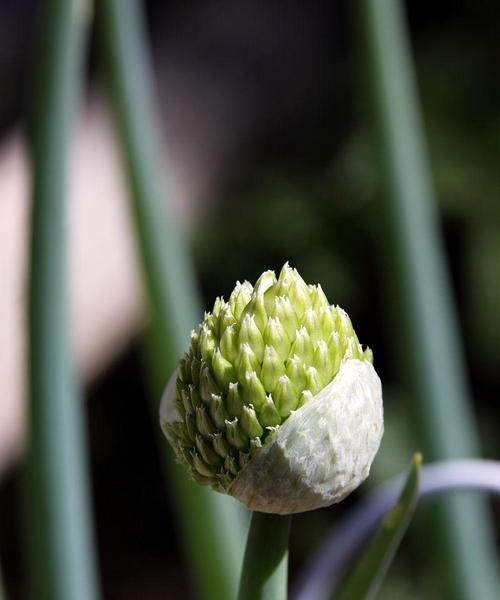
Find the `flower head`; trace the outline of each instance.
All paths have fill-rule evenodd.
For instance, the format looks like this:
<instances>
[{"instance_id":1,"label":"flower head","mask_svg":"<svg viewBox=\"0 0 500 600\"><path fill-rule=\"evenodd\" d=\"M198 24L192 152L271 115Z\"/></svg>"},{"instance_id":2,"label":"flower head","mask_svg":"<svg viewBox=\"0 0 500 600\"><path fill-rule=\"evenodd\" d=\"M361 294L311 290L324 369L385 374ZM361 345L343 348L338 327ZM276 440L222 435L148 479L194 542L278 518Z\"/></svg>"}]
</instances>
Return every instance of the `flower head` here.
<instances>
[{"instance_id":1,"label":"flower head","mask_svg":"<svg viewBox=\"0 0 500 600\"><path fill-rule=\"evenodd\" d=\"M265 271L252 288L249 282L237 283L227 302L217 297L212 312L207 312L197 331L192 331L190 346L171 379L164 394L160 411L161 426L172 446L178 460L186 466L192 478L217 490L233 495L252 509L280 513L300 512L339 501L364 480L379 445L383 429L382 404L380 382L372 366L372 352L361 346L346 311L330 305L320 285L309 285L286 263L277 279L273 271Z\"/></svg>"}]
</instances>

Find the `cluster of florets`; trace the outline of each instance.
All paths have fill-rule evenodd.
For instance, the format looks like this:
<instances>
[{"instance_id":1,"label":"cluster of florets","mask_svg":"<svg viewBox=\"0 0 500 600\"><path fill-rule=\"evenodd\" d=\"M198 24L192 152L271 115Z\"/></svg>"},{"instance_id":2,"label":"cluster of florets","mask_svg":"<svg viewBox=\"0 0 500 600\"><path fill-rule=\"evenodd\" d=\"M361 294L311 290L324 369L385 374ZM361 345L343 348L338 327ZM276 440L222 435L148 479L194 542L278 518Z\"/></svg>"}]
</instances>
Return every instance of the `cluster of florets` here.
<instances>
[{"instance_id":1,"label":"cluster of florets","mask_svg":"<svg viewBox=\"0 0 500 600\"><path fill-rule=\"evenodd\" d=\"M371 351L361 347L346 311L330 305L320 285L307 285L296 270L285 264L277 280L274 271L264 272L254 286L247 282L237 284L226 303L221 297L216 299L212 312L207 313L197 331L192 331L189 349L180 363L175 385L175 419L163 420L162 426L175 451L178 460L187 466L193 479L226 492L238 474L274 431L296 410L309 401L335 378L342 360L346 357L372 361Z\"/></svg>"}]
</instances>

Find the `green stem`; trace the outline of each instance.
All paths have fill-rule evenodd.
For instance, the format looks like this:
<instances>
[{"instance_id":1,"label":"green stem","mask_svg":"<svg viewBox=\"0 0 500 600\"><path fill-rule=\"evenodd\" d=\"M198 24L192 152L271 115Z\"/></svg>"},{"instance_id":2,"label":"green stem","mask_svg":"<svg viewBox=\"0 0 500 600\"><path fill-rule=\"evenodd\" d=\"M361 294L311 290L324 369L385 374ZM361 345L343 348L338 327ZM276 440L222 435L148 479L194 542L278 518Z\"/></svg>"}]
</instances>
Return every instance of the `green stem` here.
<instances>
[{"instance_id":1,"label":"green stem","mask_svg":"<svg viewBox=\"0 0 500 600\"><path fill-rule=\"evenodd\" d=\"M36 79L32 93L33 107L30 136L33 168L31 231L31 254L29 282L29 421L26 466L26 533L31 581L31 596L41 600L90 600L98 597L86 458L83 403L75 378L68 344L65 263L65 247L67 178L70 138L82 80L88 15L82 3L65 0L47 0L41 3L38 24L38 44L34 67Z\"/></svg>"},{"instance_id":2,"label":"green stem","mask_svg":"<svg viewBox=\"0 0 500 600\"><path fill-rule=\"evenodd\" d=\"M159 436L158 407L161 390L188 345L190 330L199 322L202 312L193 269L177 225L167 218L163 211L164 193L160 183L163 171L159 164L163 155L157 133L159 129L153 98L151 64L146 43L145 26L137 0L101 0L97 5L99 28L111 101L131 192L131 203L149 305L150 321L147 343L148 371L151 387L151 406L155 430ZM236 594L243 553L245 526L244 513L235 501L188 481L186 472L175 466L163 438L160 443L160 451L176 493L176 503L186 550L199 596L204 598L233 599Z\"/></svg>"},{"instance_id":3,"label":"green stem","mask_svg":"<svg viewBox=\"0 0 500 600\"><path fill-rule=\"evenodd\" d=\"M373 81L374 102L379 128L381 156L388 186L388 212L396 262L398 290L409 336L405 339L414 386L415 409L421 424L425 455L431 459L443 459L477 455L479 446L474 417L470 403L465 367L444 255L419 109L413 68L403 12L398 0L362 0L361 4L366 26L366 51ZM453 598L493 598L497 594L496 559L492 542L492 524L483 498L457 494L443 501L440 523L449 555L452 576Z\"/></svg>"},{"instance_id":4,"label":"green stem","mask_svg":"<svg viewBox=\"0 0 500 600\"><path fill-rule=\"evenodd\" d=\"M285 516L255 512L252 515L245 553L239 591L239 600L286 600L287 596L288 566L288 553L289 537L292 517L289 515Z\"/></svg>"}]
</instances>

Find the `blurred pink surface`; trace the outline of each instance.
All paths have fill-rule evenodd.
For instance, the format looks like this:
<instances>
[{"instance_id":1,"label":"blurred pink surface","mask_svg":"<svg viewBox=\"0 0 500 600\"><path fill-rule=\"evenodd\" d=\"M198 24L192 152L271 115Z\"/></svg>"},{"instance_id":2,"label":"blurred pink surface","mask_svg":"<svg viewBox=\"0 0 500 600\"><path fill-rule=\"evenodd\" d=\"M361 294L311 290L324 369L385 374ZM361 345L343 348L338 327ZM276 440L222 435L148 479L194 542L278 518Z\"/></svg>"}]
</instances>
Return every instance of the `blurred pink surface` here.
<instances>
[{"instance_id":1,"label":"blurred pink surface","mask_svg":"<svg viewBox=\"0 0 500 600\"><path fill-rule=\"evenodd\" d=\"M78 126L72 152L67 225L71 338L78 370L84 382L89 382L105 369L128 343L141 326L142 312L141 288L123 180L108 117L99 104L93 104L84 114ZM24 430L26 379L26 333L25 306L26 294L30 187L26 147L20 135L16 133L0 151L0 286L0 380L3 384L0 399L0 474L21 453Z\"/></svg>"},{"instance_id":2,"label":"blurred pink surface","mask_svg":"<svg viewBox=\"0 0 500 600\"><path fill-rule=\"evenodd\" d=\"M84 383L88 383L109 366L140 329L143 316L141 284L129 214L127 192L110 117L99 95L95 94L83 111L73 136L68 201L68 258L71 337L78 370ZM235 149L253 121L247 105L211 84L204 88L205 93L180 71L174 69L159 76L159 108L165 110L160 126L165 127L168 143L160 160L161 172L168 174L165 184L168 218L176 221L187 231L195 216L217 192L228 173L234 171ZM0 149L0 341L0 377L3 384L3 393L0 398L0 475L22 450L26 377L25 291L26 286L30 190L29 167L25 143L20 133L15 133Z\"/></svg>"}]
</instances>

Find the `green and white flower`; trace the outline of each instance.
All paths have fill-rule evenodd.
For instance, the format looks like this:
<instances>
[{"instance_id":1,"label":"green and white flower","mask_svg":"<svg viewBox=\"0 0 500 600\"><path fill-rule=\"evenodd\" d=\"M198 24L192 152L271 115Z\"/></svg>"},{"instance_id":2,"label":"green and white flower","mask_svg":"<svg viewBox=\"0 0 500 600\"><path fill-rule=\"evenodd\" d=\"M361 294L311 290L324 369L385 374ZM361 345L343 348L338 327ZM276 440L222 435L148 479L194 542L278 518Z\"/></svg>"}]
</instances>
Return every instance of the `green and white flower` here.
<instances>
[{"instance_id":1,"label":"green and white flower","mask_svg":"<svg viewBox=\"0 0 500 600\"><path fill-rule=\"evenodd\" d=\"M217 297L212 312L206 313L197 331L192 331L190 347L167 385L160 408L160 423L180 462L185 465L193 479L233 496L253 510L283 514L305 511L339 502L366 478L384 432L381 383L372 365L372 352L361 346L346 312L337 306L331 306L319 285L307 285L296 270L285 264L277 280L274 271L264 271L253 288L249 282L237 283L228 301Z\"/></svg>"}]
</instances>

